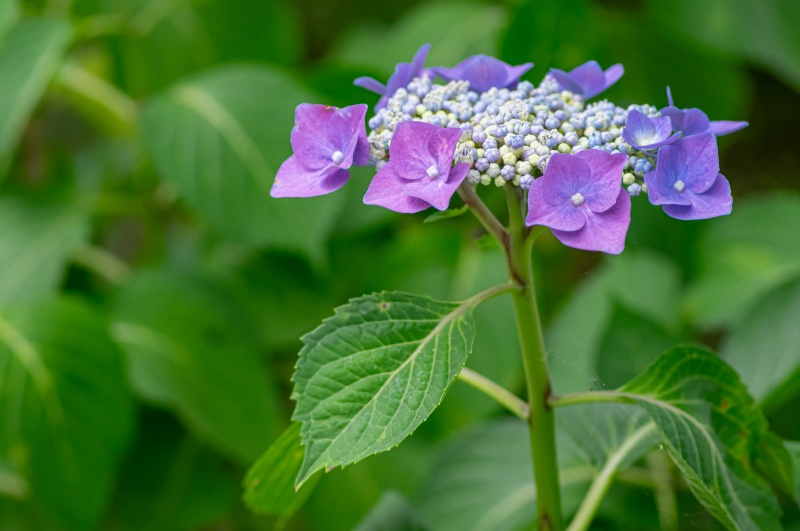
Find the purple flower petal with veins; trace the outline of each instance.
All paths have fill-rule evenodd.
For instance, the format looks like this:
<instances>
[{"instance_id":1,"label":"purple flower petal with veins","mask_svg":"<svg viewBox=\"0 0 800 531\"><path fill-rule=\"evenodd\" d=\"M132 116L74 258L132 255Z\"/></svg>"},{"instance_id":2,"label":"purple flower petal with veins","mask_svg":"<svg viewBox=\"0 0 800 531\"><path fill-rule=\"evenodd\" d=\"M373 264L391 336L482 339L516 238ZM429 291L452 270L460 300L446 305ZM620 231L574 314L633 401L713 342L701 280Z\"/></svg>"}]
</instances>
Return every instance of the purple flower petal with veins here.
<instances>
[{"instance_id":1,"label":"purple flower petal with veins","mask_svg":"<svg viewBox=\"0 0 800 531\"><path fill-rule=\"evenodd\" d=\"M604 72L597 61L589 61L577 67L568 73L562 70L556 69L551 69L550 73L556 80L562 88L589 99L601 93L613 85L621 78L624 73L624 67L620 64L613 65Z\"/></svg>"},{"instance_id":2,"label":"purple flower petal with veins","mask_svg":"<svg viewBox=\"0 0 800 531\"><path fill-rule=\"evenodd\" d=\"M712 133L704 133L683 138L673 144L660 149L656 169L648 173L644 176L650 202L655 205L663 205L664 212L673 217L684 220L703 219L730 214L732 207L732 200L729 183L725 177L719 173L719 162L716 138Z\"/></svg>"},{"instance_id":3,"label":"purple flower petal with veins","mask_svg":"<svg viewBox=\"0 0 800 531\"><path fill-rule=\"evenodd\" d=\"M382 96L375 108L376 111L385 107L389 97L393 96L397 89L407 86L413 79L422 75L424 64L431 46L430 44L425 44L418 49L411 63L398 63L393 74L385 85L370 77L360 77L354 80L354 85L361 87L376 93Z\"/></svg>"},{"instance_id":4,"label":"purple flower petal with veins","mask_svg":"<svg viewBox=\"0 0 800 531\"><path fill-rule=\"evenodd\" d=\"M651 118L637 110L631 110L628 114L627 121L623 129L622 134L623 139L629 144L641 150L652 150L672 143L681 137L681 133L672 134L672 126L670 118L665 116L661 117Z\"/></svg>"},{"instance_id":5,"label":"purple flower petal with veins","mask_svg":"<svg viewBox=\"0 0 800 531\"><path fill-rule=\"evenodd\" d=\"M465 163L460 163L453 167L452 163L456 146L462 131L457 128L444 128L418 121L399 123L391 140L389 160L377 174L371 183L364 197L364 203L377 205L402 213L416 213L432 206L440 211L448 208L450 199L466 176L470 166Z\"/></svg>"},{"instance_id":6,"label":"purple flower petal with veins","mask_svg":"<svg viewBox=\"0 0 800 531\"><path fill-rule=\"evenodd\" d=\"M528 196L528 214L526 218L526 225L543 225L551 228L554 235L565 245L581 249L617 254L624 249L625 238L630 222L631 199L627 192L621 187L622 169L627 159L626 154L610 154L601 150L588 149L575 154L554 154L550 159L543 176L533 181Z\"/></svg>"},{"instance_id":7,"label":"purple flower petal with veins","mask_svg":"<svg viewBox=\"0 0 800 531\"><path fill-rule=\"evenodd\" d=\"M667 86L667 96L669 105L660 111L662 115L670 118L672 122L672 130L678 132L682 132L684 137L694 135L710 132L717 136L721 136L729 134L749 126L748 122L740 121L710 121L708 117L704 112L697 108L681 109L677 108L674 104L670 88Z\"/></svg>"},{"instance_id":8,"label":"purple flower petal with veins","mask_svg":"<svg viewBox=\"0 0 800 531\"><path fill-rule=\"evenodd\" d=\"M533 67L533 63L526 63L515 67L493 57L484 55L475 55L463 61L454 67L450 68L440 67L435 67L431 69L435 74L448 81L460 80L469 82L471 90L480 93L485 92L492 88L509 88L517 85L523 75Z\"/></svg>"},{"instance_id":9,"label":"purple flower petal with veins","mask_svg":"<svg viewBox=\"0 0 800 531\"><path fill-rule=\"evenodd\" d=\"M354 105L340 109L330 106L303 103L296 108L295 125L291 135L291 142L294 153L280 167L270 191L271 197L309 197L327 194L343 187L349 177L348 169L353 165L359 166L368 163L369 150L364 119L368 108L365 104Z\"/></svg>"}]
</instances>

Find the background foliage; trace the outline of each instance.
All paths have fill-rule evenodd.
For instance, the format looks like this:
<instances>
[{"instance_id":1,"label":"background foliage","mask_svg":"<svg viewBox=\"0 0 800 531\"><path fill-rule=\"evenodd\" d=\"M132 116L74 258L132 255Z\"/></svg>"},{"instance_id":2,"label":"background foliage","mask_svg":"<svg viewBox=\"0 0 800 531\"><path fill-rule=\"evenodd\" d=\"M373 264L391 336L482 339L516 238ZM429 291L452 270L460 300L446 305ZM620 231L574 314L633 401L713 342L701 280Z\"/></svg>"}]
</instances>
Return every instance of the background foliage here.
<instances>
[{"instance_id":1,"label":"background foliage","mask_svg":"<svg viewBox=\"0 0 800 531\"><path fill-rule=\"evenodd\" d=\"M273 508L258 500L264 492L247 480L247 503L262 511L303 506L294 516L254 515L241 499L246 470L287 426L292 408L289 381L303 335L350 298L372 291L398 289L456 301L501 281L506 272L500 251L479 245L477 224L467 216L432 224L360 204L371 170L357 169L345 190L323 198L273 201L266 196L276 169L288 155L294 107L304 101L344 105L377 99L350 83L361 74L384 79L423 42L433 43L429 64L451 65L474 53L494 54L511 63L536 62L528 78L537 83L551 65L569 69L587 60L625 64L626 76L607 93L618 104L647 102L663 107L668 83L680 107L702 107L712 119L747 119L751 127L720 141L722 170L731 182L736 205L732 217L703 222L677 223L639 198L623 256L609 257L567 249L547 234L537 242L539 287L556 392L616 387L639 373L669 346L688 339L714 348L739 371L745 384L764 407L772 430L786 439L800 439L796 413L800 400L800 271L800 177L794 140L800 112L800 14L795 0L608 0L476 2L396 2L295 0L0 0L0 402L0 528L9 530L272 529L276 524L300 530L385 529L388 521L403 529L522 529L531 521L525 430L476 392L456 383L442 406L400 448L326 475ZM522 385L510 300L497 299L472 313L478 333L469 366L518 391ZM574 416L564 415L561 448L562 466L570 470L565 505L572 508L605 458ZM657 528L656 492L624 482L614 486L596 522L597 529ZM717 525L680 483L676 517L682 529L712 529ZM298 466L296 432L281 437L279 461ZM800 514L788 495L781 499L786 528L800 529ZM481 189L490 203L502 204L501 194ZM625 408L620 422L634 425L637 419ZM274 454L258 462L269 470Z\"/></svg>"}]
</instances>

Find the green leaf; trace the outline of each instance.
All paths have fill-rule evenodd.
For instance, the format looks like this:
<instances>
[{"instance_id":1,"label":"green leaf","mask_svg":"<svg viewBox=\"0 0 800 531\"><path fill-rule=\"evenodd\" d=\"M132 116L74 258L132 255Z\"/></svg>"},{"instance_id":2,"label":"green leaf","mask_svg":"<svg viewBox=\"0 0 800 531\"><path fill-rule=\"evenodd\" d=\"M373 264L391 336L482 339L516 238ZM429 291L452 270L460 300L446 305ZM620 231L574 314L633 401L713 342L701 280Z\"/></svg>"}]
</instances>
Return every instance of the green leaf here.
<instances>
[{"instance_id":1,"label":"green leaf","mask_svg":"<svg viewBox=\"0 0 800 531\"><path fill-rule=\"evenodd\" d=\"M130 450L121 471L111 520L103 528L118 531L184 530L212 528L237 506L238 487L236 475L222 460L192 434L186 432L173 416L145 408L139 416L142 420L137 439Z\"/></svg>"},{"instance_id":2,"label":"green leaf","mask_svg":"<svg viewBox=\"0 0 800 531\"><path fill-rule=\"evenodd\" d=\"M71 27L67 21L56 19L28 19L15 27L6 38L0 50L0 90L0 176L4 175L13 157L16 145L28 120L46 87L58 67L70 41Z\"/></svg>"},{"instance_id":3,"label":"green leaf","mask_svg":"<svg viewBox=\"0 0 800 531\"><path fill-rule=\"evenodd\" d=\"M431 43L431 49L426 64L433 65L453 66L471 55L481 53L493 55L499 33L505 22L505 15L500 7L466 1L457 3L437 3L420 5L390 27L360 26L336 48L330 56L338 62L373 68L385 77L392 73L395 65L400 62L410 62L415 52L423 43Z\"/></svg>"},{"instance_id":4,"label":"green leaf","mask_svg":"<svg viewBox=\"0 0 800 531\"><path fill-rule=\"evenodd\" d=\"M792 456L786 446L786 442L772 432L766 432L760 441L755 463L757 469L761 475L768 479L788 495L794 498L795 492L794 464L792 460Z\"/></svg>"},{"instance_id":5,"label":"green leaf","mask_svg":"<svg viewBox=\"0 0 800 531\"><path fill-rule=\"evenodd\" d=\"M699 277L692 289L687 303L688 308L696 322L707 327L728 326L741 320L751 307L763 296L776 287L800 276L800 248L797 244L797 236L792 225L786 221L800 219L800 194L783 192L748 199L737 207L735 215L719 218L710 222L702 243L699 262L701 269Z\"/></svg>"},{"instance_id":6,"label":"green leaf","mask_svg":"<svg viewBox=\"0 0 800 531\"><path fill-rule=\"evenodd\" d=\"M276 437L279 414L273 385L261 365L253 333L254 325L235 303L225 284L197 273L167 270L155 270L140 273L121 288L115 303L113 335L127 353L130 378L136 392L149 401L173 409L200 438L207 441L224 454L248 465L262 452L266 442Z\"/></svg>"},{"instance_id":7,"label":"green leaf","mask_svg":"<svg viewBox=\"0 0 800 531\"><path fill-rule=\"evenodd\" d=\"M33 509L44 521L69 529L81 530L94 528L105 509L116 469L131 432L132 403L125 381L122 355L107 334L107 322L86 305L70 300L50 300L31 305L11 307L0 314L0 423L3 427L0 439L0 458L8 461L29 482Z\"/></svg>"},{"instance_id":8,"label":"green leaf","mask_svg":"<svg viewBox=\"0 0 800 531\"><path fill-rule=\"evenodd\" d=\"M751 470L760 439L767 432L766 421L734 371L712 352L694 347L677 347L661 356L647 371L621 388L619 394L643 408L657 425L666 450L679 469L693 493L715 518L731 530L758 530L781 529L779 507L771 489Z\"/></svg>"},{"instance_id":9,"label":"green leaf","mask_svg":"<svg viewBox=\"0 0 800 531\"><path fill-rule=\"evenodd\" d=\"M6 196L0 200L0 304L7 304L18 301L46 298L55 292L61 280L68 255L87 239L89 230L88 218L85 213L63 202L42 201L29 198Z\"/></svg>"},{"instance_id":10,"label":"green leaf","mask_svg":"<svg viewBox=\"0 0 800 531\"><path fill-rule=\"evenodd\" d=\"M800 38L796 30L800 22L800 13L794 0L763 0L756 3L745 0L707 0L703 2L688 0L650 0L656 15L675 31L682 33L701 43L713 46L723 51L735 54L764 66L800 91Z\"/></svg>"},{"instance_id":11,"label":"green leaf","mask_svg":"<svg viewBox=\"0 0 800 531\"><path fill-rule=\"evenodd\" d=\"M243 482L244 491L243 498L248 507L255 512L264 514L279 515L283 521L299 508L313 491L316 481L321 476L317 475L297 492L294 487L295 479L300 471L304 453L300 437L300 424L292 423L284 432L262 455L249 470Z\"/></svg>"},{"instance_id":12,"label":"green leaf","mask_svg":"<svg viewBox=\"0 0 800 531\"><path fill-rule=\"evenodd\" d=\"M619 303L615 303L605 332L600 342L597 371L600 381L610 387L616 387L621 385L640 374L663 352L678 342L680 338L646 316L628 309Z\"/></svg>"},{"instance_id":13,"label":"green leaf","mask_svg":"<svg viewBox=\"0 0 800 531\"><path fill-rule=\"evenodd\" d=\"M315 97L284 74L269 67L221 67L180 84L148 104L143 120L144 141L163 179L175 185L187 203L214 228L228 238L248 244L298 250L318 259L322 252L321 246L332 228L334 219L343 196L339 194L303 199L273 199L268 194L272 180L280 165L290 154L289 134L294 118L294 107L302 102L315 101Z\"/></svg>"},{"instance_id":14,"label":"green leaf","mask_svg":"<svg viewBox=\"0 0 800 531\"><path fill-rule=\"evenodd\" d=\"M387 491L382 496L379 501L353 531L427 531L428 527L422 522L409 502L402 494L394 491Z\"/></svg>"},{"instance_id":15,"label":"green leaf","mask_svg":"<svg viewBox=\"0 0 800 531\"><path fill-rule=\"evenodd\" d=\"M302 423L301 437L306 450L304 461L296 483L300 486L315 470L354 463L372 454L388 450L397 445L417 428L440 403L447 389L461 370L472 348L474 328L470 312L476 301L472 299L460 304L437 301L426 297L396 292L385 292L352 299L347 305L337 308L334 316L326 319L320 327L302 338L304 343L293 379L295 385L292 397L297 403L293 419Z\"/></svg>"},{"instance_id":16,"label":"green leaf","mask_svg":"<svg viewBox=\"0 0 800 531\"><path fill-rule=\"evenodd\" d=\"M794 499L800 506L800 442L796 441L785 441L785 446L791 457L793 464L794 490Z\"/></svg>"},{"instance_id":17,"label":"green leaf","mask_svg":"<svg viewBox=\"0 0 800 531\"><path fill-rule=\"evenodd\" d=\"M564 308L546 330L548 352L554 389L559 393L585 390L595 384L602 366L612 366L613 360L602 360L603 356L616 356L615 352L604 352L600 348L604 338L609 345L615 342L618 347L621 341L608 336L613 319L626 321L638 317L644 322L668 332L677 328L679 273L673 264L657 255L631 252L623 255L607 258L603 265L576 290ZM629 353L629 361L640 355L637 365L651 361L656 353L649 348ZM623 310L626 314L614 316L615 307Z\"/></svg>"},{"instance_id":18,"label":"green leaf","mask_svg":"<svg viewBox=\"0 0 800 531\"><path fill-rule=\"evenodd\" d=\"M525 424L515 419L504 419L468 429L440 451L415 503L424 520L434 529L444 531L510 531L529 527L536 520L536 500L528 430ZM589 482L595 474L595 469L563 433L558 433L559 467L565 513L576 508Z\"/></svg>"},{"instance_id":19,"label":"green leaf","mask_svg":"<svg viewBox=\"0 0 800 531\"><path fill-rule=\"evenodd\" d=\"M0 3L0 50L7 33L16 21L19 15L19 6L16 0L5 0Z\"/></svg>"},{"instance_id":20,"label":"green leaf","mask_svg":"<svg viewBox=\"0 0 800 531\"><path fill-rule=\"evenodd\" d=\"M461 216L469 210L469 205L465 205L459 208L450 209L443 211L438 211L430 215L425 218L424 223L430 223L447 219Z\"/></svg>"},{"instance_id":21,"label":"green leaf","mask_svg":"<svg viewBox=\"0 0 800 531\"><path fill-rule=\"evenodd\" d=\"M762 402L762 407L768 411L774 411L797 395L800 390L800 328L796 325L800 319L800 280L776 289L752 309L740 323L734 327L723 343L721 354L741 375L751 394Z\"/></svg>"}]
</instances>

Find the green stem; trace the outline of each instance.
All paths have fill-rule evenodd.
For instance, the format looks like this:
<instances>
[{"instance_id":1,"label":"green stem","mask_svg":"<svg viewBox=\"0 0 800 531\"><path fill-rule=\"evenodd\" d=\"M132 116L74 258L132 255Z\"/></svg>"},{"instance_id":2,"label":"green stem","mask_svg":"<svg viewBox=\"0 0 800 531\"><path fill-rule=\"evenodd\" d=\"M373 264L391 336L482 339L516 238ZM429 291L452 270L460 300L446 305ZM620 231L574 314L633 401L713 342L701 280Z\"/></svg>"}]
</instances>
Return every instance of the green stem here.
<instances>
[{"instance_id":1,"label":"green stem","mask_svg":"<svg viewBox=\"0 0 800 531\"><path fill-rule=\"evenodd\" d=\"M672 477L670 459L662 452L653 452L646 457L648 467L655 479L655 485L654 489L655 499L658 510L660 527L661 531L675 531L679 528L677 516L678 515L674 481Z\"/></svg>"},{"instance_id":2,"label":"green stem","mask_svg":"<svg viewBox=\"0 0 800 531\"><path fill-rule=\"evenodd\" d=\"M527 422L529 414L529 407L527 403L500 385L486 377L464 366L458 376L458 379L464 382L487 395L521 419Z\"/></svg>"},{"instance_id":3,"label":"green stem","mask_svg":"<svg viewBox=\"0 0 800 531\"><path fill-rule=\"evenodd\" d=\"M635 449L637 445L654 431L656 426L652 423L648 423L635 432L614 452L610 455L599 474L593 481L587 494L567 530L568 531L582 531L588 529L603 499L607 493L614 479L617 470L629 453Z\"/></svg>"},{"instance_id":4,"label":"green stem","mask_svg":"<svg viewBox=\"0 0 800 531\"><path fill-rule=\"evenodd\" d=\"M586 391L567 394L562 396L554 396L549 398L549 404L553 407L557 407L589 403L605 402L628 403L634 403L633 399L625 393L616 391Z\"/></svg>"},{"instance_id":5,"label":"green stem","mask_svg":"<svg viewBox=\"0 0 800 531\"><path fill-rule=\"evenodd\" d=\"M507 231L495 216L482 201L470 184L463 182L457 190L459 195L475 216L489 233L493 235L498 242L507 250L509 237Z\"/></svg>"},{"instance_id":6,"label":"green stem","mask_svg":"<svg viewBox=\"0 0 800 531\"><path fill-rule=\"evenodd\" d=\"M537 306L534 286L531 253L534 238L526 238L530 232L525 226L523 220L523 205L520 193L515 187L505 186L509 209L509 274L522 288L513 294L513 298L524 370L528 389L528 402L530 407L529 426L537 499L539 531L562 531L563 525L555 433L555 416L549 402L551 390L546 361L546 354L541 323Z\"/></svg>"}]
</instances>

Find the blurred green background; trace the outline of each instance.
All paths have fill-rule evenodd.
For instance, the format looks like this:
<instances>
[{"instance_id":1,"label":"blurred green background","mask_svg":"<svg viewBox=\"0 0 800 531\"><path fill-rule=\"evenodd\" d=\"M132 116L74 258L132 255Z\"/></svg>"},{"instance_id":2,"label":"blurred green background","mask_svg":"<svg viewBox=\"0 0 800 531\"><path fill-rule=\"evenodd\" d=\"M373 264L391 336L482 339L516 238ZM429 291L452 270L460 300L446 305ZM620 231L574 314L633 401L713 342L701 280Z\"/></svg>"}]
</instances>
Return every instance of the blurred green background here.
<instances>
[{"instance_id":1,"label":"blurred green background","mask_svg":"<svg viewBox=\"0 0 800 531\"><path fill-rule=\"evenodd\" d=\"M455 301L503 279L506 270L499 251L483 245L478 224L468 216L431 224L360 203L372 172L360 167L344 190L323 198L273 200L266 195L276 169L290 153L289 134L298 102L319 102L341 106L378 99L351 84L361 74L384 79L423 43L433 43L428 64L450 66L475 53L493 54L510 63L536 62L526 78L537 83L550 67L570 69L590 59L625 65L626 75L604 95L618 104L666 105L665 86L670 85L678 107L700 107L713 119L749 120L750 127L720 141L722 171L731 182L735 201L732 217L702 222L677 222L638 197L624 255L611 257L564 248L548 234L537 243L537 272L556 392L619 385L640 371L664 348L688 339L712 346L732 363L767 411L774 431L786 438L800 440L800 235L800 167L795 142L800 112L800 4L794 0L605 0L478 2L331 0L0 0L0 410L0 530L262 530L285 524L287 529L335 531L354 528L388 490L383 507L410 504L435 529L454 529L450 498L492 497L448 487L471 473L530 470L514 460L520 434L507 426L494 403L458 382L429 421L398 449L324 476L299 512L288 519L254 514L240 501L246 469L290 423L290 378L302 335L351 297L375 290L398 289ZM476 311L478 334L469 366L518 391L523 385L509 300L495 300ZM614 486L596 522L596 529L652 529L659 524L653 493L643 487ZM678 516L681 529L714 529L710 516L682 489ZM798 511L784 498L787 527L800 528ZM492 187L479 190L502 213L502 192ZM523 529L529 523L524 516L489 529Z\"/></svg>"}]
</instances>

